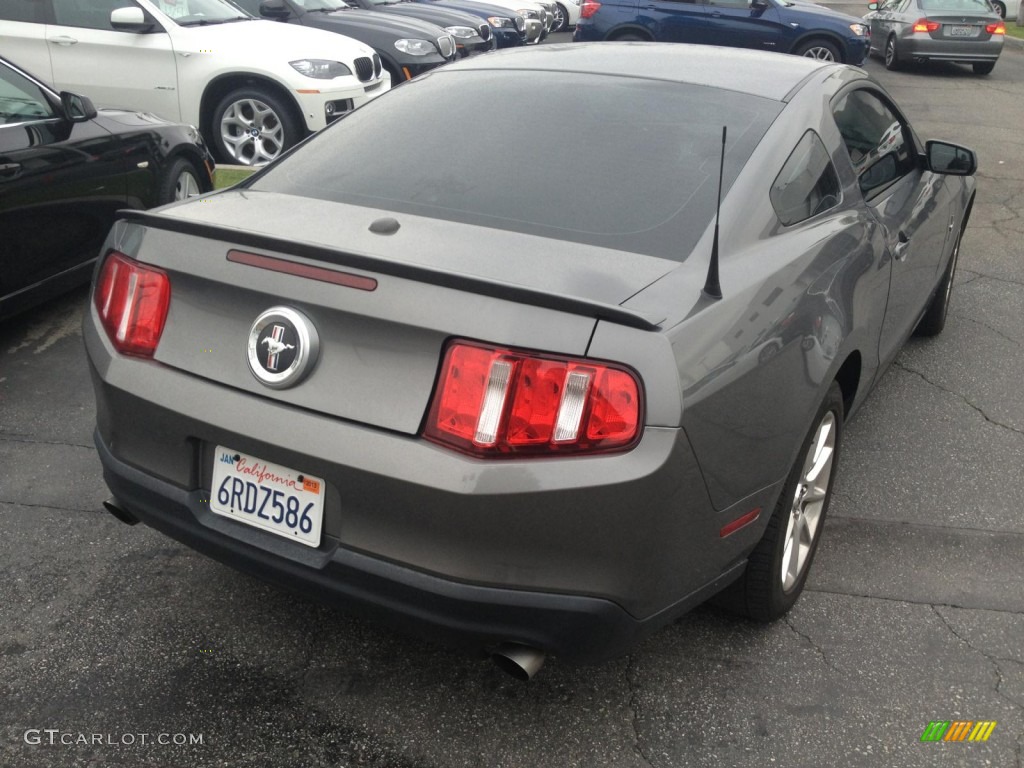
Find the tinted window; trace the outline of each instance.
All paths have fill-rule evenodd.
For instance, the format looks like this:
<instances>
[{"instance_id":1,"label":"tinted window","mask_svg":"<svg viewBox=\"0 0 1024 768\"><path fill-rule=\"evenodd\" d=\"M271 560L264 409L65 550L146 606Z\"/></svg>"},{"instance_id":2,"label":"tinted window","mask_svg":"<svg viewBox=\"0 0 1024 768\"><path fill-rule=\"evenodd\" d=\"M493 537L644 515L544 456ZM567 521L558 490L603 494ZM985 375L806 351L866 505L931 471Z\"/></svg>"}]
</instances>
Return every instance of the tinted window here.
<instances>
[{"instance_id":1,"label":"tinted window","mask_svg":"<svg viewBox=\"0 0 1024 768\"><path fill-rule=\"evenodd\" d=\"M132 7L134 4L125 0L53 0L53 8L56 24L64 26L70 26L113 31L110 22L110 15L113 10L124 7Z\"/></svg>"},{"instance_id":2,"label":"tinted window","mask_svg":"<svg viewBox=\"0 0 1024 768\"><path fill-rule=\"evenodd\" d=\"M813 131L807 131L794 149L770 189L770 198L782 225L792 225L838 205L841 191L837 173L821 140Z\"/></svg>"},{"instance_id":3,"label":"tinted window","mask_svg":"<svg viewBox=\"0 0 1024 768\"><path fill-rule=\"evenodd\" d=\"M43 0L0 0L0 20L4 20L24 22L45 22Z\"/></svg>"},{"instance_id":4,"label":"tinted window","mask_svg":"<svg viewBox=\"0 0 1024 768\"><path fill-rule=\"evenodd\" d=\"M930 11L934 10L943 11L953 11L957 13L992 13L993 11L987 0L918 0L919 6L922 10Z\"/></svg>"},{"instance_id":5,"label":"tinted window","mask_svg":"<svg viewBox=\"0 0 1024 768\"><path fill-rule=\"evenodd\" d=\"M714 216L723 124L729 129L723 190L727 190L782 105L770 100L705 87L630 78L544 71L440 71L390 92L333 125L252 183L252 188L453 220L679 259L685 258ZM544 76L545 88L537 88L538 75Z\"/></svg>"},{"instance_id":6,"label":"tinted window","mask_svg":"<svg viewBox=\"0 0 1024 768\"><path fill-rule=\"evenodd\" d=\"M848 151L862 191L867 195L890 184L908 173L916 167L909 129L886 103L873 93L865 90L855 90L842 97L834 107L834 117Z\"/></svg>"},{"instance_id":7,"label":"tinted window","mask_svg":"<svg viewBox=\"0 0 1024 768\"><path fill-rule=\"evenodd\" d=\"M54 113L41 88L28 79L4 66L0 66L0 126L34 121L53 117Z\"/></svg>"}]
</instances>

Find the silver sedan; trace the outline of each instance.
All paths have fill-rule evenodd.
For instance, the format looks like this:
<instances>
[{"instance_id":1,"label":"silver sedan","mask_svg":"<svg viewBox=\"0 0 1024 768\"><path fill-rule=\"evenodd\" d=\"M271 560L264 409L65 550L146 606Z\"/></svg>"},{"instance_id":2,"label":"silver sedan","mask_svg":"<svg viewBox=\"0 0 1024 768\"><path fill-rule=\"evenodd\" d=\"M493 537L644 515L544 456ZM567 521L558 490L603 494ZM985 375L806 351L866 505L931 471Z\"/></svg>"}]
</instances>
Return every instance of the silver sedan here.
<instances>
[{"instance_id":1,"label":"silver sedan","mask_svg":"<svg viewBox=\"0 0 1024 768\"><path fill-rule=\"evenodd\" d=\"M882 56L888 69L895 70L910 61L944 61L972 64L975 74L986 75L992 72L1003 47L1005 31L1003 20L986 0L889 0L868 5L872 12L865 16L871 27L870 53Z\"/></svg>"}]
</instances>

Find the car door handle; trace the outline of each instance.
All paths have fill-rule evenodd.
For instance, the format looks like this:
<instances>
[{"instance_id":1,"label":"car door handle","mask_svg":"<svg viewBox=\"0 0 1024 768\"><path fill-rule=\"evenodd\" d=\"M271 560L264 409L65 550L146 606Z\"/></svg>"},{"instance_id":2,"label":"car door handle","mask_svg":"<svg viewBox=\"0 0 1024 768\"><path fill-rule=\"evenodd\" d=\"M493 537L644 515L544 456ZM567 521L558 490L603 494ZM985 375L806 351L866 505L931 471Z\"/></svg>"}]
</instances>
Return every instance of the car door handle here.
<instances>
[{"instance_id":1,"label":"car door handle","mask_svg":"<svg viewBox=\"0 0 1024 768\"><path fill-rule=\"evenodd\" d=\"M908 254L908 250L910 239L904 231L900 230L897 237L898 242L894 249L894 257L896 260L901 262L905 260Z\"/></svg>"},{"instance_id":2,"label":"car door handle","mask_svg":"<svg viewBox=\"0 0 1024 768\"><path fill-rule=\"evenodd\" d=\"M0 179L8 180L12 180L20 176L22 167L19 163L7 163L3 164L0 164Z\"/></svg>"},{"instance_id":3,"label":"car door handle","mask_svg":"<svg viewBox=\"0 0 1024 768\"><path fill-rule=\"evenodd\" d=\"M49 38L48 39L49 42L64 46L70 46L78 43L78 39L68 36L63 35Z\"/></svg>"}]
</instances>

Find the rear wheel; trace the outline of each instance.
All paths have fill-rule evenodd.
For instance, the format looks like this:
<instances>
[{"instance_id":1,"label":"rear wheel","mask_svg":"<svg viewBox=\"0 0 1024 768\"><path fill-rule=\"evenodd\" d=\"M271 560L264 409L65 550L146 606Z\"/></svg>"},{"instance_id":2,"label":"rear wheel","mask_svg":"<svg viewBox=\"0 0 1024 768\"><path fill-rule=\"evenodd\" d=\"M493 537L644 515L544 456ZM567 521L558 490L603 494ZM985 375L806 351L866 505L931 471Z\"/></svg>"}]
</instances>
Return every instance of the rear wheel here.
<instances>
[{"instance_id":1,"label":"rear wheel","mask_svg":"<svg viewBox=\"0 0 1024 768\"><path fill-rule=\"evenodd\" d=\"M937 336L944 328L948 311L962 237L963 229L961 228L948 266L936 291L930 302L928 307L914 331L914 335L926 337Z\"/></svg>"},{"instance_id":2,"label":"rear wheel","mask_svg":"<svg viewBox=\"0 0 1024 768\"><path fill-rule=\"evenodd\" d=\"M259 85L233 90L221 100L214 110L211 123L213 142L221 162L250 166L263 165L275 159L300 139L299 126L287 105L277 96Z\"/></svg>"},{"instance_id":3,"label":"rear wheel","mask_svg":"<svg viewBox=\"0 0 1024 768\"><path fill-rule=\"evenodd\" d=\"M890 35L886 43L884 57L884 61L886 69L893 71L897 70L901 67L901 63L897 49L896 38Z\"/></svg>"},{"instance_id":4,"label":"rear wheel","mask_svg":"<svg viewBox=\"0 0 1024 768\"><path fill-rule=\"evenodd\" d=\"M187 199L201 194L200 177L194 165L186 159L180 157L173 160L160 179L158 193L158 204L162 205L168 203Z\"/></svg>"},{"instance_id":5,"label":"rear wheel","mask_svg":"<svg viewBox=\"0 0 1024 768\"><path fill-rule=\"evenodd\" d=\"M999 17L1005 19L1006 15L1006 8L1004 3L999 0L992 0L992 4L996 12Z\"/></svg>"},{"instance_id":6,"label":"rear wheel","mask_svg":"<svg viewBox=\"0 0 1024 768\"><path fill-rule=\"evenodd\" d=\"M985 62L981 63L975 63L972 65L974 73L978 75L988 75L994 70L995 62Z\"/></svg>"},{"instance_id":7,"label":"rear wheel","mask_svg":"<svg viewBox=\"0 0 1024 768\"><path fill-rule=\"evenodd\" d=\"M783 616L795 603L802 591L819 542L830 498L843 428L844 405L840 388L834 381L816 414L812 427L805 439L763 537L751 554L744 575L723 593L717 602L735 612L758 621L773 621Z\"/></svg>"},{"instance_id":8,"label":"rear wheel","mask_svg":"<svg viewBox=\"0 0 1024 768\"><path fill-rule=\"evenodd\" d=\"M816 39L805 42L793 52L797 55L827 61L841 62L842 59L838 49L833 43L823 39Z\"/></svg>"}]
</instances>

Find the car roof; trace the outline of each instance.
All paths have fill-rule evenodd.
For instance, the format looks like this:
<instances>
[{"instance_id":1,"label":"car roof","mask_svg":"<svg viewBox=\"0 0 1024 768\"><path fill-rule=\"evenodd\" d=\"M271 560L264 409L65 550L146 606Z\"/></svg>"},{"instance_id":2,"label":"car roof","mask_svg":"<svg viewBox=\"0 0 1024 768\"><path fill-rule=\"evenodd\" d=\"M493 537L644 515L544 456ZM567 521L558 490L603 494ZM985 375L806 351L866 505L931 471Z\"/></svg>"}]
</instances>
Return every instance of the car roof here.
<instances>
[{"instance_id":1,"label":"car roof","mask_svg":"<svg viewBox=\"0 0 1024 768\"><path fill-rule=\"evenodd\" d=\"M542 47L505 49L447 65L443 70L546 70L622 76L709 86L782 101L811 75L824 67L840 67L845 66L794 55L712 46L667 43L627 42L596 42L547 45Z\"/></svg>"}]
</instances>

